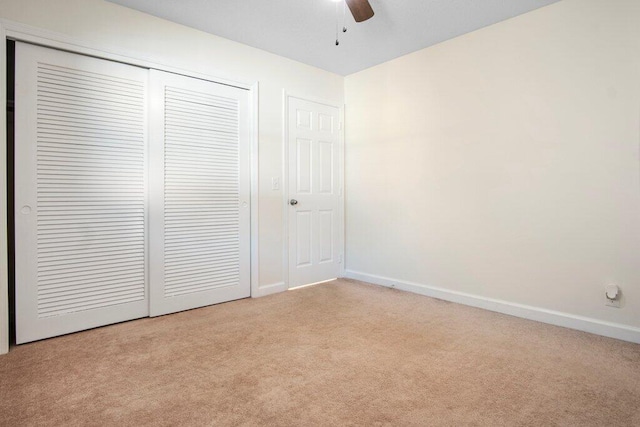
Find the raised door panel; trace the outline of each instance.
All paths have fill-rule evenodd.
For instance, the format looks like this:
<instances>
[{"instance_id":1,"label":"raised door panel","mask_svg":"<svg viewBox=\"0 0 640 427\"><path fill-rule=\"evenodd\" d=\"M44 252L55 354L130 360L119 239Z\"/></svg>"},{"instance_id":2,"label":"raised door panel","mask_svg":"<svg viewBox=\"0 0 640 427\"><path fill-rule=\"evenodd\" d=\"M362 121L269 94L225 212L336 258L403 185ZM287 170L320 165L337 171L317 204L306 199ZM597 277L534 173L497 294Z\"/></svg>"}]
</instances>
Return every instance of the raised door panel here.
<instances>
[{"instance_id":1,"label":"raised door panel","mask_svg":"<svg viewBox=\"0 0 640 427\"><path fill-rule=\"evenodd\" d=\"M296 142L296 168L295 172L296 178L296 188L298 194L311 194L313 181L312 176L312 140L304 138L298 138Z\"/></svg>"},{"instance_id":2,"label":"raised door panel","mask_svg":"<svg viewBox=\"0 0 640 427\"><path fill-rule=\"evenodd\" d=\"M334 241L335 237L334 222L334 217L335 213L333 209L323 209L318 211L319 223L319 263L330 263L334 261L333 252L334 254Z\"/></svg>"},{"instance_id":3,"label":"raised door panel","mask_svg":"<svg viewBox=\"0 0 640 427\"><path fill-rule=\"evenodd\" d=\"M318 158L318 172L319 176L318 189L318 193L331 195L334 190L335 171L334 150L334 143L330 141L324 141L320 140L318 143L318 149L319 153Z\"/></svg>"},{"instance_id":4,"label":"raised door panel","mask_svg":"<svg viewBox=\"0 0 640 427\"><path fill-rule=\"evenodd\" d=\"M312 236L312 222L313 218L312 216L313 212L308 210L306 211L298 210L296 213L295 220L297 229L296 232L296 267L312 266L312 247L313 243Z\"/></svg>"}]
</instances>

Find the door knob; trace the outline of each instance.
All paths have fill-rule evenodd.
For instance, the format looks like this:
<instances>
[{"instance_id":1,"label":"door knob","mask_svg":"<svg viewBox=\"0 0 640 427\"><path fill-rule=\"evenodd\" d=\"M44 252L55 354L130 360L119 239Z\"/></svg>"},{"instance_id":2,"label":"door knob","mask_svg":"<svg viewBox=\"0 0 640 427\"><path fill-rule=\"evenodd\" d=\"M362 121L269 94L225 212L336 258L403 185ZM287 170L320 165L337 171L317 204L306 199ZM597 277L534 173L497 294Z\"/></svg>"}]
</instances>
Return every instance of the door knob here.
<instances>
[{"instance_id":1,"label":"door knob","mask_svg":"<svg viewBox=\"0 0 640 427\"><path fill-rule=\"evenodd\" d=\"M298 201L294 199L291 199L289 203L290 203L290 205L294 206L298 204Z\"/></svg>"}]
</instances>

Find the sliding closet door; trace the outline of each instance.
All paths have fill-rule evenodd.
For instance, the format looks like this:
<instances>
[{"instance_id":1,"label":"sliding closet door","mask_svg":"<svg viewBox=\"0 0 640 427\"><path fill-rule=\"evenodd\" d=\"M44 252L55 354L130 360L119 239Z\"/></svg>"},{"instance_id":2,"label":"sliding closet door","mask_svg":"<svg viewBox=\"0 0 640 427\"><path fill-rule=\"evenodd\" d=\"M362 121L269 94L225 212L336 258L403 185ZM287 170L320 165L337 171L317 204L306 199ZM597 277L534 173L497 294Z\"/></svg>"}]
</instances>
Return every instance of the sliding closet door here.
<instances>
[{"instance_id":1,"label":"sliding closet door","mask_svg":"<svg viewBox=\"0 0 640 427\"><path fill-rule=\"evenodd\" d=\"M148 70L21 43L17 43L16 50L15 207L16 229L16 320L17 343L21 343L148 315L145 243L145 167L147 88Z\"/></svg>"},{"instance_id":2,"label":"sliding closet door","mask_svg":"<svg viewBox=\"0 0 640 427\"><path fill-rule=\"evenodd\" d=\"M207 81L151 70L150 199L151 315L159 315L246 297L250 295L250 195L248 91Z\"/></svg>"}]
</instances>

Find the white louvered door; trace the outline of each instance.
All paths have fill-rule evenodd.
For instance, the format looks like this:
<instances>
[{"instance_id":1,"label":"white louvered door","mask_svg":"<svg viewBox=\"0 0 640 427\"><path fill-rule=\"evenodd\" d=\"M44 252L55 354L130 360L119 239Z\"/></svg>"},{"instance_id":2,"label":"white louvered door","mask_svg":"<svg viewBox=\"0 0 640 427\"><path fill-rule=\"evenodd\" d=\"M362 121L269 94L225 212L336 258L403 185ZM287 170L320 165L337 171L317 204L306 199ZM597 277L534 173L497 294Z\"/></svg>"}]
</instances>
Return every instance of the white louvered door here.
<instances>
[{"instance_id":1,"label":"white louvered door","mask_svg":"<svg viewBox=\"0 0 640 427\"><path fill-rule=\"evenodd\" d=\"M151 70L150 80L151 114L150 148L151 152L150 187L151 219L150 228L151 316L160 315L246 297L250 296L250 193L248 95L246 90L182 76Z\"/></svg>"},{"instance_id":2,"label":"white louvered door","mask_svg":"<svg viewBox=\"0 0 640 427\"><path fill-rule=\"evenodd\" d=\"M148 70L126 65L20 43L16 45L16 174L15 178L16 258L16 322L17 342L21 343L148 315L146 256L146 192L145 173L147 130L147 90Z\"/></svg>"}]
</instances>

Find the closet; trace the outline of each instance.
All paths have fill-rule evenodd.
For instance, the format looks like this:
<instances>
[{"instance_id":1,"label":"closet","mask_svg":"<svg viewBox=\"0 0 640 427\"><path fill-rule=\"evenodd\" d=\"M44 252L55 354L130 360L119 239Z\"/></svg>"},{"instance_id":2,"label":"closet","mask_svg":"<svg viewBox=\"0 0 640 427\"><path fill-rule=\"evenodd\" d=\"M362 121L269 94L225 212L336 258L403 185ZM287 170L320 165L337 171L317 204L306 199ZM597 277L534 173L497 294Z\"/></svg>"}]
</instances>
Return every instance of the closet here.
<instances>
[{"instance_id":1,"label":"closet","mask_svg":"<svg viewBox=\"0 0 640 427\"><path fill-rule=\"evenodd\" d=\"M22 343L136 318L159 315L246 297L250 295L250 196L248 91L227 85L22 43L16 43L15 162L15 242L16 342Z\"/></svg>"}]
</instances>

